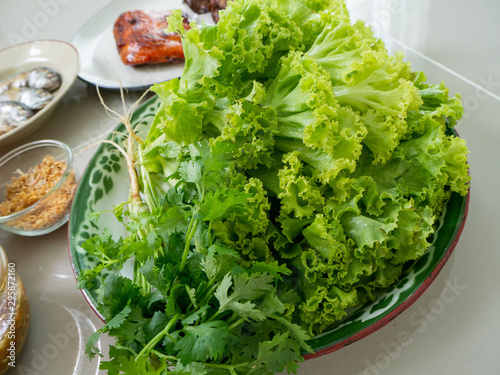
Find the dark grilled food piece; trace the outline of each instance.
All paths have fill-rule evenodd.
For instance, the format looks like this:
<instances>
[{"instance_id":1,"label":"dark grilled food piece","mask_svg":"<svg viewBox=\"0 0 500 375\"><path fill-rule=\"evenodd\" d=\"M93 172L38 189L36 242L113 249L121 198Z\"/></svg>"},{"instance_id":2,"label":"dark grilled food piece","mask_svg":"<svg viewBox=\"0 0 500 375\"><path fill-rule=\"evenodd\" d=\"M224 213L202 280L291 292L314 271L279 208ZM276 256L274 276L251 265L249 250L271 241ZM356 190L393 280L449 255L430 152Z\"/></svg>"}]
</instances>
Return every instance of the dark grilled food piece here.
<instances>
[{"instance_id":1,"label":"dark grilled food piece","mask_svg":"<svg viewBox=\"0 0 500 375\"><path fill-rule=\"evenodd\" d=\"M209 1L211 0L184 0L185 3L195 12L199 14L206 13L209 11Z\"/></svg>"},{"instance_id":2,"label":"dark grilled food piece","mask_svg":"<svg viewBox=\"0 0 500 375\"><path fill-rule=\"evenodd\" d=\"M166 18L171 14L171 10L136 10L122 13L114 24L114 35L118 51L122 61L127 65L157 64L160 63L177 63L184 60L184 55L180 35L174 32L170 33L164 32L168 25ZM183 24L186 31L190 28L187 16L183 14L184 21Z\"/></svg>"},{"instance_id":3,"label":"dark grilled food piece","mask_svg":"<svg viewBox=\"0 0 500 375\"><path fill-rule=\"evenodd\" d=\"M215 22L217 23L219 19L219 10L225 9L229 0L209 0L208 10L212 13L212 16Z\"/></svg>"}]
</instances>

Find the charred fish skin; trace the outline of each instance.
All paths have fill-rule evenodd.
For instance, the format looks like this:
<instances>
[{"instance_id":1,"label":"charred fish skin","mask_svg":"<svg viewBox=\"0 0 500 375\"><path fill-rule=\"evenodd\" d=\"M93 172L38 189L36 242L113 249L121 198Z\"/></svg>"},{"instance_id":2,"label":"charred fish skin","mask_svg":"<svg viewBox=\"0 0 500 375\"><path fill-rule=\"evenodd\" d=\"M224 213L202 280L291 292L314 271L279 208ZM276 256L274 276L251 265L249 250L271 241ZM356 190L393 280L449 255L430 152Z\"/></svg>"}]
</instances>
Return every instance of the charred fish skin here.
<instances>
[{"instance_id":1,"label":"charred fish skin","mask_svg":"<svg viewBox=\"0 0 500 375\"><path fill-rule=\"evenodd\" d=\"M20 102L34 112L43 108L52 100L53 96L48 92L44 90L30 87L22 87L20 88L11 88L7 91L0 95L0 100L7 101L13 101Z\"/></svg>"},{"instance_id":2,"label":"charred fish skin","mask_svg":"<svg viewBox=\"0 0 500 375\"><path fill-rule=\"evenodd\" d=\"M168 26L167 17L173 13L169 10L136 10L123 12L115 22L113 26L113 33L117 49L121 60L125 65L136 66L147 64L161 64L166 63L173 64L184 61L184 54L180 34L171 32L165 34L165 30ZM183 25L186 31L190 28L187 14L183 13Z\"/></svg>"},{"instance_id":3,"label":"charred fish skin","mask_svg":"<svg viewBox=\"0 0 500 375\"><path fill-rule=\"evenodd\" d=\"M52 69L47 67L37 67L39 68L34 68L29 71L28 82L28 86L33 88L42 89L51 92L56 90L60 87L62 83L62 79L59 73Z\"/></svg>"},{"instance_id":4,"label":"charred fish skin","mask_svg":"<svg viewBox=\"0 0 500 375\"><path fill-rule=\"evenodd\" d=\"M0 101L0 128L12 130L12 126L16 126L33 116L33 112L26 106L21 103L13 101ZM2 130L0 130L0 134L2 134Z\"/></svg>"}]
</instances>

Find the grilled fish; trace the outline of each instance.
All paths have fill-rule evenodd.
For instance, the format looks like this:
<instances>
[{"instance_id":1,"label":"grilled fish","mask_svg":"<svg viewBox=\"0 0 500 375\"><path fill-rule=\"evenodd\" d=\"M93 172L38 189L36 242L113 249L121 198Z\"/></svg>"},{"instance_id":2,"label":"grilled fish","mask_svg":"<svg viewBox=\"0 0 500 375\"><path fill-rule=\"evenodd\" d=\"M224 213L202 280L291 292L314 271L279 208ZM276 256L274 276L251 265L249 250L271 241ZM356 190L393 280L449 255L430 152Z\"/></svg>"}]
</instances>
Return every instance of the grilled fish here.
<instances>
[{"instance_id":1,"label":"grilled fish","mask_svg":"<svg viewBox=\"0 0 500 375\"><path fill-rule=\"evenodd\" d=\"M122 13L114 24L114 34L115 40L120 57L124 64L132 66L146 64L169 63L177 63L184 60L184 55L180 35L177 33L165 33L168 23L166 19L171 13L171 11L165 10L137 10ZM183 25L186 30L190 29L187 16L183 15L184 20Z\"/></svg>"},{"instance_id":2,"label":"grilled fish","mask_svg":"<svg viewBox=\"0 0 500 375\"><path fill-rule=\"evenodd\" d=\"M15 101L21 103L33 111L39 110L43 108L52 100L53 96L47 91L41 89L30 87L22 87L20 88L11 88L5 92L0 95L0 101Z\"/></svg>"},{"instance_id":3,"label":"grilled fish","mask_svg":"<svg viewBox=\"0 0 500 375\"><path fill-rule=\"evenodd\" d=\"M12 88L31 87L41 89L48 91L53 91L61 87L62 79L59 73L48 67L36 67L31 69L15 74L0 81L0 95Z\"/></svg>"},{"instance_id":4,"label":"grilled fish","mask_svg":"<svg viewBox=\"0 0 500 375\"><path fill-rule=\"evenodd\" d=\"M12 88L27 87L28 85L29 71L25 71L11 76L1 81L0 82L0 94L1 94L7 91Z\"/></svg>"},{"instance_id":5,"label":"grilled fish","mask_svg":"<svg viewBox=\"0 0 500 375\"><path fill-rule=\"evenodd\" d=\"M57 90L61 86L62 82L61 76L57 72L50 68L46 67L37 67L29 71L28 80L28 86L33 88L42 89L51 92Z\"/></svg>"},{"instance_id":6,"label":"grilled fish","mask_svg":"<svg viewBox=\"0 0 500 375\"><path fill-rule=\"evenodd\" d=\"M21 123L29 119L33 114L31 110L24 105L18 102L12 101L0 101L0 135L1 135L15 128Z\"/></svg>"}]
</instances>

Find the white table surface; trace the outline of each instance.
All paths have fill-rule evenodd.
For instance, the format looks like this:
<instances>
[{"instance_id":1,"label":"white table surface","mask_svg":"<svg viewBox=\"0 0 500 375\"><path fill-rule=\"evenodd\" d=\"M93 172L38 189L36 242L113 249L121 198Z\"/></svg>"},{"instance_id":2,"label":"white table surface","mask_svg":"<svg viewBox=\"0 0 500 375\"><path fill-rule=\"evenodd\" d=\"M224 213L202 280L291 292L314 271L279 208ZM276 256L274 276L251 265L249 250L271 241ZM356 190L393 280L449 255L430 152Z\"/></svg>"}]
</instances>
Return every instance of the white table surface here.
<instances>
[{"instance_id":1,"label":"white table surface","mask_svg":"<svg viewBox=\"0 0 500 375\"><path fill-rule=\"evenodd\" d=\"M386 326L367 337L339 351L303 363L297 374L333 375L470 374L500 374L500 203L497 193L500 185L500 123L500 3L496 0L457 1L448 0L348 0L353 16L368 21L393 50L403 50L415 70L425 70L430 82L437 83L444 80L451 91L461 93L466 113L458 127L459 134L468 142L472 184L468 219L461 238L452 256L435 281L417 302ZM32 323L27 345L11 374L98 374L97 361L90 362L79 354L89 333L102 325L76 288L69 260L67 244L67 229L64 227L46 236L31 238L0 232L0 243L6 250L10 259L16 262L18 271L24 282L31 302ZM86 21L110 0L0 0L0 49L25 40L56 39L68 41ZM79 167L83 168L91 153L83 147L104 136L115 127L116 121L108 118L102 109L93 86L77 80L47 124L17 144L0 149L0 156L21 143L40 139L55 138L67 143L77 154ZM117 107L119 98L116 92L106 91L103 96L109 105ZM109 342L105 338L101 343L104 353ZM127 100L137 99L138 94L131 93Z\"/></svg>"}]
</instances>

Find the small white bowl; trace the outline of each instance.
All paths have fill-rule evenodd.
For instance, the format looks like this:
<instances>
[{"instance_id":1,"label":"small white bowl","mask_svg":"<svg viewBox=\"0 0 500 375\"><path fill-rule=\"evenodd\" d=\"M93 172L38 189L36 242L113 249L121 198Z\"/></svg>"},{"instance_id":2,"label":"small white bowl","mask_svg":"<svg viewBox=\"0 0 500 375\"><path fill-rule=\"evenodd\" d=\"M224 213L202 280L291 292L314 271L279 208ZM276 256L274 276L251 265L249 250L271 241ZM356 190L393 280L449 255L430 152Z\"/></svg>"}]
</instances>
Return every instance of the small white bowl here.
<instances>
[{"instance_id":1,"label":"small white bowl","mask_svg":"<svg viewBox=\"0 0 500 375\"><path fill-rule=\"evenodd\" d=\"M14 129L0 136L0 147L2 147L15 142L30 134L45 123L53 113L61 99L74 82L77 76L79 68L79 56L77 50L70 44L64 41L50 40L36 40L38 41L29 42L16 45L0 50L0 81L2 81L10 76L36 67L45 66L51 68L60 74L62 79L62 84L56 91L52 92L53 98L43 109L39 111L26 121Z\"/></svg>"}]
</instances>

